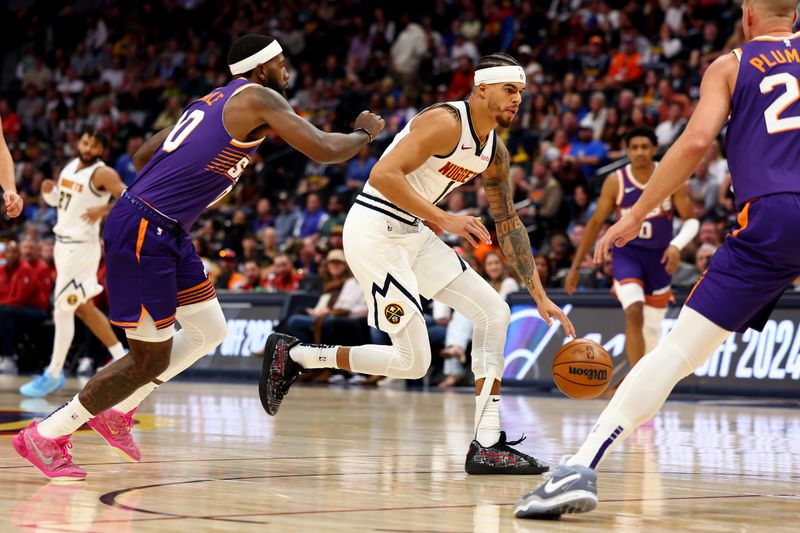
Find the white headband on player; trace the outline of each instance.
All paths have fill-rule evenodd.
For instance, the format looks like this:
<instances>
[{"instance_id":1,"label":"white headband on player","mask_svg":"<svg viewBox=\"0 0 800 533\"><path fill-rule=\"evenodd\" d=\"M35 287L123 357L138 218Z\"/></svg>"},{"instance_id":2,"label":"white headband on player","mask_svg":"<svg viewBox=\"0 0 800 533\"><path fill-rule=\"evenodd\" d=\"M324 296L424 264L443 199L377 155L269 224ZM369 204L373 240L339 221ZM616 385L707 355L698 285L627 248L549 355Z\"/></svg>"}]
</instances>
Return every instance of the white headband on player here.
<instances>
[{"instance_id":1,"label":"white headband on player","mask_svg":"<svg viewBox=\"0 0 800 533\"><path fill-rule=\"evenodd\" d=\"M498 66L475 71L474 78L474 85L485 84L512 83L526 83L526 78L525 73L523 68L519 66Z\"/></svg>"},{"instance_id":2,"label":"white headband on player","mask_svg":"<svg viewBox=\"0 0 800 533\"><path fill-rule=\"evenodd\" d=\"M228 66L229 67L232 75L236 75L248 72L260 65L269 61L281 53L282 53L282 49L277 40L273 40L268 46L248 57Z\"/></svg>"}]
</instances>

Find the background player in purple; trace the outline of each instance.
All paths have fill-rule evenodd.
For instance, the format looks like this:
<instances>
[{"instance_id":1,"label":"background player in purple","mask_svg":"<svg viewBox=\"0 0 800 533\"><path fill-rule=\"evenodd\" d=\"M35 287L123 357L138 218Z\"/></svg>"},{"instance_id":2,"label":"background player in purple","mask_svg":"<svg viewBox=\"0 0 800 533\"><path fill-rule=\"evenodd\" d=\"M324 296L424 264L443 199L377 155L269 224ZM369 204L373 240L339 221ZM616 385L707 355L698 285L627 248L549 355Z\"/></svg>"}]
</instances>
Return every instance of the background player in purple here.
<instances>
[{"instance_id":1,"label":"background player in purple","mask_svg":"<svg viewBox=\"0 0 800 533\"><path fill-rule=\"evenodd\" d=\"M672 330L654 350L645 356L623 382L578 452L557 468L545 483L515 503L515 516L534 518L593 510L597 503L595 468L610 451L659 409L676 383L709 359L733 330L762 329L777 299L800 273L800 249L797 245L797 229L800 225L800 32L790 32L796 20L796 0L744 0L741 25L748 43L712 62L701 83L700 100L683 134L666 154L638 202L601 240L595 252L595 261L602 260L612 246L622 246L636 238L647 215L687 179L727 120L727 149L736 203L742 209L738 224L714 256L706 272L695 287Z\"/></svg>"},{"instance_id":2,"label":"background player in purple","mask_svg":"<svg viewBox=\"0 0 800 533\"><path fill-rule=\"evenodd\" d=\"M626 351L631 368L659 342L661 326L671 294L671 276L679 267L681 249L693 239L699 228L699 222L693 216L692 205L685 188L681 187L647 215L640 232L626 247L614 250L613 257L614 291L624 310L626 325ZM615 209L618 218L628 212L643 193L656 167L654 160L658 139L653 129L640 127L631 130L626 136L626 151L631 163L606 177L593 215L588 223L571 268L565 280L565 288L570 295L576 291L580 278L579 267L595 242L603 224ZM678 234L673 238L673 213L676 209L683 222Z\"/></svg>"},{"instance_id":3,"label":"background player in purple","mask_svg":"<svg viewBox=\"0 0 800 533\"><path fill-rule=\"evenodd\" d=\"M133 185L125 191L108 216L104 234L111 322L126 329L131 352L96 375L73 399L39 423L33 422L13 439L16 450L50 479L84 480L86 472L73 463L68 452L70 434L86 422L127 460L138 461L141 455L131 436L132 414L142 400L159 385L178 374L220 344L226 335L226 322L213 287L187 233L200 214L232 189L270 128L289 144L317 161L340 162L349 159L383 129L383 119L365 111L355 121L355 131L349 134L324 133L294 113L283 95L288 78L280 45L270 37L251 34L239 38L229 52L228 61L234 80L190 104L174 127L165 129L149 139L133 157L138 173ZM177 319L182 328L176 335L173 324Z\"/></svg>"}]
</instances>

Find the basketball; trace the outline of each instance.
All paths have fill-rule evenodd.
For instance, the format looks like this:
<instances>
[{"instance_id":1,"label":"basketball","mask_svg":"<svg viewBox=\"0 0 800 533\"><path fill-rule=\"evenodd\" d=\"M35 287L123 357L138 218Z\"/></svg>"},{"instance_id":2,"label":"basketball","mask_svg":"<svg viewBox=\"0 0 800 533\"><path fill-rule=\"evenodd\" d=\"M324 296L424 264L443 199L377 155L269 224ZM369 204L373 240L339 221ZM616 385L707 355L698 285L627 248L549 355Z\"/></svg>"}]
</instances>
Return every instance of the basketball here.
<instances>
[{"instance_id":1,"label":"basketball","mask_svg":"<svg viewBox=\"0 0 800 533\"><path fill-rule=\"evenodd\" d=\"M608 352L599 344L593 341L585 339L575 339L560 348L553 359L552 372L555 383L561 392L572 399L592 399L603 393L609 386L613 372L613 361Z\"/></svg>"}]
</instances>

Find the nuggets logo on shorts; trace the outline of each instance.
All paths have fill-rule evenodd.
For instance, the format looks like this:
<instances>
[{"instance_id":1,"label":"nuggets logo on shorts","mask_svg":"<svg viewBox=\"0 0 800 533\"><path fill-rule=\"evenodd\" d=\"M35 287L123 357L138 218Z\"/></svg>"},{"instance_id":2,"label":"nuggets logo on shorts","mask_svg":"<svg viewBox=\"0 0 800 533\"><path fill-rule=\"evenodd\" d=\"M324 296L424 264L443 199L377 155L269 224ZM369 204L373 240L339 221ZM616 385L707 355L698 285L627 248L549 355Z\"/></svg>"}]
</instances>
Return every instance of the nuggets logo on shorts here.
<instances>
[{"instance_id":1,"label":"nuggets logo on shorts","mask_svg":"<svg viewBox=\"0 0 800 533\"><path fill-rule=\"evenodd\" d=\"M392 324L399 324L401 317L405 315L403 308L399 304L391 303L385 307L384 313L387 320Z\"/></svg>"},{"instance_id":2,"label":"nuggets logo on shorts","mask_svg":"<svg viewBox=\"0 0 800 533\"><path fill-rule=\"evenodd\" d=\"M74 294L70 294L67 298L67 303L70 305L74 305L78 302L78 298L77 295Z\"/></svg>"}]
</instances>

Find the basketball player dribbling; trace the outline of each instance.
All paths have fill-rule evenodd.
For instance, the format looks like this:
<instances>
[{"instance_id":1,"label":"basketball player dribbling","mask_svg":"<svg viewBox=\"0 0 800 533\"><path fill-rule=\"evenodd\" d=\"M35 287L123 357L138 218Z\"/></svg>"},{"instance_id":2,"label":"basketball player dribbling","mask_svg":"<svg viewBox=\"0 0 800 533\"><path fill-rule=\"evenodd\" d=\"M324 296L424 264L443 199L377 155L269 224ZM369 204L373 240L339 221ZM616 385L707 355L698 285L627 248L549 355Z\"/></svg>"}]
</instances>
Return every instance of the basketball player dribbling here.
<instances>
[{"instance_id":1,"label":"basketball player dribbling","mask_svg":"<svg viewBox=\"0 0 800 533\"><path fill-rule=\"evenodd\" d=\"M660 338L661 326L671 294L671 276L679 267L681 249L693 239L699 228L699 222L693 215L693 208L685 188L681 187L647 215L639 235L625 247L613 251L613 264L614 291L624 311L626 327L626 351L631 369L648 352L655 348ZM658 139L652 129L640 127L632 129L626 136L626 150L631 162L605 178L595 211L587 225L572 266L565 280L565 289L570 295L576 291L580 276L578 267L593 245L602 226L615 209L618 217L628 212L644 191L656 167L654 160ZM680 232L673 238L672 216L675 209L683 221Z\"/></svg>"},{"instance_id":2,"label":"basketball player dribbling","mask_svg":"<svg viewBox=\"0 0 800 533\"><path fill-rule=\"evenodd\" d=\"M287 335L273 334L267 342L260 384L261 403L269 415L275 415L289 387L303 369L329 367L402 379L417 379L425 376L432 358L419 295L442 302L473 321L472 367L476 381L475 433L466 458L466 472L473 474L534 474L546 471L548 466L512 447L521 441L508 442L501 428L499 412L500 381L504 364L503 353L510 316L509 307L496 291L423 223L424 219L468 240L473 245L491 242L489 233L477 217L450 215L435 206L449 191L480 174L496 221L498 240L508 260L537 303L539 313L549 325L555 317L568 335L574 336L574 328L562 310L547 297L537 274L528 235L514 210L507 149L494 131L498 126L508 127L516 114L526 82L524 71L514 59L502 53L483 57L476 68L473 92L469 101L448 102L431 106L412 119L385 151L347 217L344 228L344 247L349 267L362 288L370 309L369 324L391 335L392 346L365 345L357 347L306 345Z\"/></svg>"},{"instance_id":3,"label":"basketball player dribbling","mask_svg":"<svg viewBox=\"0 0 800 533\"><path fill-rule=\"evenodd\" d=\"M597 507L596 468L606 455L660 408L677 382L707 361L732 331L762 330L778 298L800 274L800 249L797 245L797 229L800 225L800 74L800 32L792 34L791 29L796 20L796 0L744 0L741 26L749 42L714 61L703 77L698 104L683 134L666 154L640 199L622 219L609 229L596 248L595 261L600 262L613 246L623 246L638 235L646 215L659 205L689 177L727 120L727 152L737 206L741 209L737 225L713 257L706 272L696 284L671 332L632 369L576 454L564 460L546 482L516 502L515 516L530 518L550 517L571 512L587 512Z\"/></svg>"},{"instance_id":4,"label":"basketball player dribbling","mask_svg":"<svg viewBox=\"0 0 800 533\"><path fill-rule=\"evenodd\" d=\"M119 198L125 186L115 170L109 167L100 159L109 142L104 134L86 130L80 136L78 146L79 156L65 165L56 184L51 180L45 180L42 185L42 194L49 205L58 207L58 220L53 230L56 236L54 255L57 276L55 286L53 319L55 326L53 349L49 366L43 373L20 387L21 394L30 397L44 397L64 386L63 366L74 336L74 316L78 316L106 347L115 361L127 353L113 331L107 318L94 304L92 299L104 290L96 278L101 256L100 221L109 211L111 198Z\"/></svg>"},{"instance_id":5,"label":"basketball player dribbling","mask_svg":"<svg viewBox=\"0 0 800 533\"><path fill-rule=\"evenodd\" d=\"M289 144L317 161L338 162L351 158L383 129L383 119L365 111L355 121L355 131L349 134L324 133L296 114L283 96L288 77L280 45L272 38L250 34L239 38L229 52L228 61L234 80L190 104L174 127L168 128L151 137L133 157L138 172L134 184L122 194L108 216L104 234L111 322L126 330L131 352L94 376L78 395L41 422L34 421L12 440L16 451L52 480L83 480L87 473L72 461L70 435L86 422L125 458L136 462L142 456L131 434L133 412L147 395L216 347L226 336L226 322L214 290L187 232L201 213L225 195L236 183L270 128ZM177 320L183 328L175 334L173 324Z\"/></svg>"}]
</instances>

